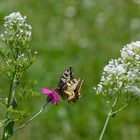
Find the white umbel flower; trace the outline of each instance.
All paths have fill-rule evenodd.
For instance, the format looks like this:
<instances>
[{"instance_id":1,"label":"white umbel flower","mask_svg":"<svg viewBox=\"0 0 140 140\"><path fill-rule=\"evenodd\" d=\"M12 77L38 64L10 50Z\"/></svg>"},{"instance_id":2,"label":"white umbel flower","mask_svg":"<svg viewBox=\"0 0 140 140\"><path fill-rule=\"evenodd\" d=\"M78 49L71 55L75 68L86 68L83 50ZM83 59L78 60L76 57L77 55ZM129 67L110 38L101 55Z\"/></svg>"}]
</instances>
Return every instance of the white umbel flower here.
<instances>
[{"instance_id":1,"label":"white umbel flower","mask_svg":"<svg viewBox=\"0 0 140 140\"><path fill-rule=\"evenodd\" d=\"M136 95L140 95L140 88L137 86L140 81L140 41L135 41L137 42L133 42L124 46L121 51L121 58L109 61L109 64L104 67L100 82L94 89L96 90L96 93L111 94L121 92L119 91L135 93Z\"/></svg>"},{"instance_id":2,"label":"white umbel flower","mask_svg":"<svg viewBox=\"0 0 140 140\"><path fill-rule=\"evenodd\" d=\"M12 47L16 47L17 48L21 47L25 45L30 41L31 37L31 33L32 27L26 23L26 16L22 16L19 12L13 13L12 13L4 18L5 22L4 23L5 30L3 34L0 35L1 39L12 46Z\"/></svg>"},{"instance_id":3,"label":"white umbel flower","mask_svg":"<svg viewBox=\"0 0 140 140\"><path fill-rule=\"evenodd\" d=\"M16 20L20 22L20 24L23 24L25 22L26 18L26 16L22 17L20 13L18 12L14 12L4 18L6 22L5 22L4 26L7 26L8 23L12 23L14 21L15 23Z\"/></svg>"}]
</instances>

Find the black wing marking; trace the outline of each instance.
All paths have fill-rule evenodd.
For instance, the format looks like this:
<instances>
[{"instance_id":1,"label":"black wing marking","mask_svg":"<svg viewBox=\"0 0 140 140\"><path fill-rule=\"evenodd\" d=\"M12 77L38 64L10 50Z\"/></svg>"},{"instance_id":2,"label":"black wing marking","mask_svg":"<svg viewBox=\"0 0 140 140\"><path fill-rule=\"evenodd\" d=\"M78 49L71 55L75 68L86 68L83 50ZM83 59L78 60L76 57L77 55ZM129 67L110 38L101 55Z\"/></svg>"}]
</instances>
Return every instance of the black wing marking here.
<instances>
[{"instance_id":1,"label":"black wing marking","mask_svg":"<svg viewBox=\"0 0 140 140\"><path fill-rule=\"evenodd\" d=\"M73 79L73 73L74 71L72 67L68 67L63 74L60 79L58 86L59 88L63 87L66 83Z\"/></svg>"}]
</instances>

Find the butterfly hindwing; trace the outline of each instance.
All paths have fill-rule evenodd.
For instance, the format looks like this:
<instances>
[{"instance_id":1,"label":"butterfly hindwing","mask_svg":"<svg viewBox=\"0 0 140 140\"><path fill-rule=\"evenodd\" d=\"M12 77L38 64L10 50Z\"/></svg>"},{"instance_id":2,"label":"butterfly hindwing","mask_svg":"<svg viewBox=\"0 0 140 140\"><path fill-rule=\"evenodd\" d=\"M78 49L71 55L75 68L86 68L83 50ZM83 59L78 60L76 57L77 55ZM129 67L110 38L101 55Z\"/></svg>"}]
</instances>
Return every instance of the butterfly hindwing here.
<instances>
[{"instance_id":1,"label":"butterfly hindwing","mask_svg":"<svg viewBox=\"0 0 140 140\"><path fill-rule=\"evenodd\" d=\"M78 100L80 96L80 91L82 83L83 83L83 79L79 78L77 79L73 79L71 80L67 83L66 84L62 89L63 92L62 93L65 98L70 102L76 102L77 98Z\"/></svg>"}]
</instances>

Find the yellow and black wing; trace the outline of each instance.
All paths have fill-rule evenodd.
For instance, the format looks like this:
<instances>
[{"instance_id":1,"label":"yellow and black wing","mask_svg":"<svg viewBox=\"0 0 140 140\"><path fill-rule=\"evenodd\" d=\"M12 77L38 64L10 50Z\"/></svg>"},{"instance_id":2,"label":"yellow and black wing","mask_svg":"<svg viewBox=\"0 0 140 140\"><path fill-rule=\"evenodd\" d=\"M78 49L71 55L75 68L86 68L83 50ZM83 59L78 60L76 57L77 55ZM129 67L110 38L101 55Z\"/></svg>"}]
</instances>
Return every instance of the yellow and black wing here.
<instances>
[{"instance_id":1,"label":"yellow and black wing","mask_svg":"<svg viewBox=\"0 0 140 140\"><path fill-rule=\"evenodd\" d=\"M82 83L83 83L83 79L79 78L77 79L73 79L68 82L63 86L60 94L63 99L67 99L69 103L70 102L75 102L79 99L80 95L80 91Z\"/></svg>"},{"instance_id":2,"label":"yellow and black wing","mask_svg":"<svg viewBox=\"0 0 140 140\"><path fill-rule=\"evenodd\" d=\"M68 67L64 72L60 79L59 84L58 82L58 87L55 89L62 98L63 99L69 100L67 101L70 102L75 102L79 99L80 95L80 91L82 83L83 83L83 79L81 78L73 78L73 73L74 71L72 67Z\"/></svg>"},{"instance_id":3,"label":"yellow and black wing","mask_svg":"<svg viewBox=\"0 0 140 140\"><path fill-rule=\"evenodd\" d=\"M60 79L58 86L60 89L68 82L73 79L73 71L74 71L72 67L68 67L63 74Z\"/></svg>"}]
</instances>

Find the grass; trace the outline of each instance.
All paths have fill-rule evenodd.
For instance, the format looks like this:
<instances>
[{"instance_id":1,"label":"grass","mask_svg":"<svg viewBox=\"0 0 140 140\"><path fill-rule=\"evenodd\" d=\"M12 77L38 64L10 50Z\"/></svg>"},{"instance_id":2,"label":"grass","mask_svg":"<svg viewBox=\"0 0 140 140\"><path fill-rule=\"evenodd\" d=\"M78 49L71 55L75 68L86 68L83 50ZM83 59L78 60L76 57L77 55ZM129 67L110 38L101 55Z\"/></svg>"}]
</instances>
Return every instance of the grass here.
<instances>
[{"instance_id":1,"label":"grass","mask_svg":"<svg viewBox=\"0 0 140 140\"><path fill-rule=\"evenodd\" d=\"M38 90L44 87L52 88L57 86L58 81L65 68L69 66L73 66L75 70L75 75L78 77L84 77L85 80L82 89L82 97L77 104L69 104L61 100L60 105L49 107L44 113L28 126L15 135L11 140L25 140L47 140L94 140L98 139L105 120L107 109L108 109L104 99L100 96L96 96L94 90L92 89L99 81L102 69L106 65L110 59L119 57L119 52L122 46L132 41L139 40L140 36L140 19L139 21L140 13L139 2L135 0L121 1L122 0L114 1L106 0L102 1L94 0L86 0L78 1L72 0L68 1L60 0L62 1L52 0L43 1L35 0L20 0L16 1L12 0L0 0L0 14L1 24L0 29L2 29L3 17L9 14L9 13L18 11L27 16L28 23L32 25L33 29L33 35L31 44L31 48L39 52L38 57L36 61L26 74L26 76L39 81L38 86ZM116 140L120 139L127 140L135 140L140 137L139 114L139 102L133 104L118 115L110 122L105 135L104 140L110 140L108 139ZM44 95L40 95L40 96L24 105L28 107L29 114L35 114L44 102ZM6 84L1 82L0 87L6 89Z\"/></svg>"}]
</instances>

